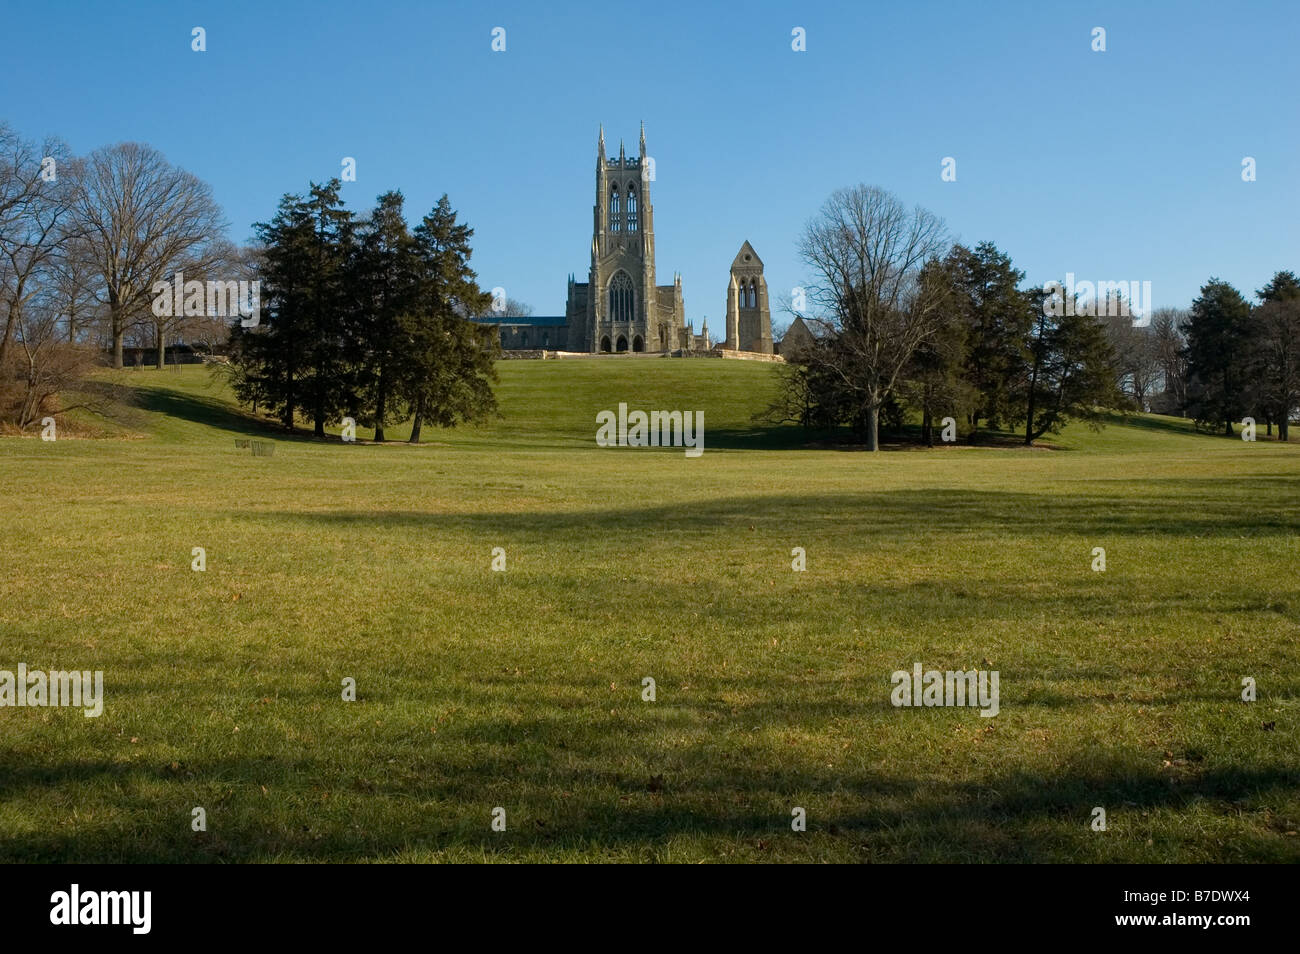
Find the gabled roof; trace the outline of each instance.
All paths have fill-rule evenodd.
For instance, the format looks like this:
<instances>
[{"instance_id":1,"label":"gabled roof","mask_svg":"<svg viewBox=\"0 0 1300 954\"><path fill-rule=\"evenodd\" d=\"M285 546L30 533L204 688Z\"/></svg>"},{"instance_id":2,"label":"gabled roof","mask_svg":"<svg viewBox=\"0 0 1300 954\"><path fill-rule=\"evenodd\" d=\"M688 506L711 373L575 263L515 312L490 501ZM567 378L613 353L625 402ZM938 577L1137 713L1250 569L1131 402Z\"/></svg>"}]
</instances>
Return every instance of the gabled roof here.
<instances>
[{"instance_id":1,"label":"gabled roof","mask_svg":"<svg viewBox=\"0 0 1300 954\"><path fill-rule=\"evenodd\" d=\"M763 263L747 239L741 247L731 266L733 269L742 268L763 267ZM747 254L750 258L746 259Z\"/></svg>"},{"instance_id":2,"label":"gabled roof","mask_svg":"<svg viewBox=\"0 0 1300 954\"><path fill-rule=\"evenodd\" d=\"M796 339L803 336L810 338L815 338L816 336L808 325L801 316L796 316L794 320L788 327L782 339L783 342L793 334Z\"/></svg>"}]
</instances>

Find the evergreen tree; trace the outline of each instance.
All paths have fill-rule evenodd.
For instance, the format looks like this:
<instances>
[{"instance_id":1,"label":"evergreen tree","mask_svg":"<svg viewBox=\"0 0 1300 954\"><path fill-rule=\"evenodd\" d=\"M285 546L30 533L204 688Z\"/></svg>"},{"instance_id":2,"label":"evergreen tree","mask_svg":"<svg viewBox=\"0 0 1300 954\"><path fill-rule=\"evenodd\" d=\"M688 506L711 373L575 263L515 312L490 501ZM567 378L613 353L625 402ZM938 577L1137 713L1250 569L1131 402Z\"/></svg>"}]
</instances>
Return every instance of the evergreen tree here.
<instances>
[{"instance_id":1,"label":"evergreen tree","mask_svg":"<svg viewBox=\"0 0 1300 954\"><path fill-rule=\"evenodd\" d=\"M1088 313L1091 309L1076 306L1072 315L1067 313L1064 295L1034 290L1027 295L1035 320L1029 343L1030 360L1023 388L1015 397L1020 409L1015 416L1025 424L1024 444L1029 445L1049 432L1055 433L1070 419L1081 419L1099 427L1101 419L1100 409L1122 406L1126 399L1117 384L1116 359L1102 322Z\"/></svg>"},{"instance_id":2,"label":"evergreen tree","mask_svg":"<svg viewBox=\"0 0 1300 954\"><path fill-rule=\"evenodd\" d=\"M313 422L315 435L323 438L326 421L337 419L346 405L348 378L344 346L348 320L347 279L353 233L352 215L342 207L337 178L323 186L312 183L308 196L284 195L272 221L255 225L261 245L258 272L261 283L261 316L257 328L236 330L232 340L233 382L240 399L265 405L291 430L297 412L302 412Z\"/></svg>"},{"instance_id":3,"label":"evergreen tree","mask_svg":"<svg viewBox=\"0 0 1300 954\"><path fill-rule=\"evenodd\" d=\"M314 424L314 436L325 437L325 423L339 419L347 407L349 376L344 345L348 335L348 320L353 315L347 293L348 266L352 258L355 227L352 214L344 208L339 193L342 184L335 178L323 186L313 183L306 204L312 227L310 254L310 271L304 284L307 333L303 357L304 409Z\"/></svg>"},{"instance_id":4,"label":"evergreen tree","mask_svg":"<svg viewBox=\"0 0 1300 954\"><path fill-rule=\"evenodd\" d=\"M415 244L422 268L415 308L400 318L404 347L397 390L415 412L410 441L418 444L425 421L447 428L461 422L481 419L496 411L497 407L491 384L497 380L494 362L500 351L498 335L493 325L474 322L463 316L483 313L491 298L477 286L475 273L470 267L472 229L458 221L445 194L414 231Z\"/></svg>"},{"instance_id":5,"label":"evergreen tree","mask_svg":"<svg viewBox=\"0 0 1300 954\"><path fill-rule=\"evenodd\" d=\"M992 242L981 242L973 251L958 245L948 257L948 266L957 286L961 311L968 326L965 368L967 381L978 397L968 417L972 433L978 429L981 419L994 427L1017 418L1015 393L1022 389L1030 358L1027 347L1034 324L1034 316L1029 301L1019 287L1025 276Z\"/></svg>"},{"instance_id":6,"label":"evergreen tree","mask_svg":"<svg viewBox=\"0 0 1300 954\"><path fill-rule=\"evenodd\" d=\"M311 249L312 227L305 200L299 195L284 194L271 221L254 225L259 241L257 271L261 285L259 324L252 328L235 327L231 335L232 383L239 398L255 407L260 405L280 419L285 429L291 429L304 395L301 358L309 332L307 305L312 259Z\"/></svg>"},{"instance_id":7,"label":"evergreen tree","mask_svg":"<svg viewBox=\"0 0 1300 954\"><path fill-rule=\"evenodd\" d=\"M417 307L419 265L416 244L403 215L403 195L392 190L378 197L376 208L358 228L355 259L352 264L350 290L354 298L354 313L348 347L357 420L374 428L376 442L385 440L384 425L404 420L408 410L395 391L404 347L400 319Z\"/></svg>"},{"instance_id":8,"label":"evergreen tree","mask_svg":"<svg viewBox=\"0 0 1300 954\"><path fill-rule=\"evenodd\" d=\"M1232 422L1243 415L1246 407L1248 378L1251 356L1250 329L1250 307L1240 293L1228 283L1212 278L1200 291L1200 296L1193 302L1188 321L1184 328L1188 343L1188 410L1199 424L1214 426L1223 425L1225 435L1232 436Z\"/></svg>"},{"instance_id":9,"label":"evergreen tree","mask_svg":"<svg viewBox=\"0 0 1300 954\"><path fill-rule=\"evenodd\" d=\"M950 415L955 419L968 416L978 399L978 394L965 378L965 365L969 351L968 345L969 327L955 258L951 255L941 262L937 261L927 264L923 280L939 283L945 292L941 308L944 318L932 337L918 346L906 370L900 393L905 403L920 412L922 437L927 446L934 446L934 419Z\"/></svg>"},{"instance_id":10,"label":"evergreen tree","mask_svg":"<svg viewBox=\"0 0 1300 954\"><path fill-rule=\"evenodd\" d=\"M1277 421L1279 440L1286 442L1289 438L1289 418L1300 403L1300 279L1291 271L1280 271L1257 295L1262 302L1252 313L1252 332L1258 387L1257 399L1269 423Z\"/></svg>"}]
</instances>

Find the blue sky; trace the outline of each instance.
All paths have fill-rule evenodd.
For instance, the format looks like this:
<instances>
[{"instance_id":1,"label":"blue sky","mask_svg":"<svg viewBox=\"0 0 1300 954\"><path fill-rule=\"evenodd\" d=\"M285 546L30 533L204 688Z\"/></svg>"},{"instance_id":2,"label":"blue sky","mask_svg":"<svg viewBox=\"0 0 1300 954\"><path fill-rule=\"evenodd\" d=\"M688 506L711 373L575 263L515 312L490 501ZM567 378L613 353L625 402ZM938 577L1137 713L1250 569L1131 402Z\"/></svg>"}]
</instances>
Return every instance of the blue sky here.
<instances>
[{"instance_id":1,"label":"blue sky","mask_svg":"<svg viewBox=\"0 0 1300 954\"><path fill-rule=\"evenodd\" d=\"M653 189L659 282L682 273L688 317L721 328L729 263L746 238L764 259L773 297L809 278L795 251L800 229L837 186L877 184L942 216L960 241L993 240L1037 284L1073 271L1078 279L1151 281L1154 305L1187 305L1210 276L1224 278L1249 295L1280 268L1300 269L1300 2L1140 3L659 3L613 4L309 2L77 2L7 5L3 23L0 116L29 137L59 134L79 153L123 139L148 142L211 184L239 242L251 238L253 222L270 217L281 194L339 174L343 156L356 157L358 181L344 187L348 204L359 211L390 187L402 189L414 221L444 193L476 231L474 261L483 287L501 286L542 314L562 314L567 274L584 279L588 268L597 127L603 120L609 148L634 150L642 119L658 174ZM957 182L939 181L945 156L957 159ZM207 52L190 50L194 26L207 30ZM491 30L506 28L506 52L491 52ZM792 28L806 29L807 52L791 51ZM1091 30L1105 27L1107 52L1092 52ZM1241 162L1255 157L1258 181L1242 182Z\"/></svg>"}]
</instances>

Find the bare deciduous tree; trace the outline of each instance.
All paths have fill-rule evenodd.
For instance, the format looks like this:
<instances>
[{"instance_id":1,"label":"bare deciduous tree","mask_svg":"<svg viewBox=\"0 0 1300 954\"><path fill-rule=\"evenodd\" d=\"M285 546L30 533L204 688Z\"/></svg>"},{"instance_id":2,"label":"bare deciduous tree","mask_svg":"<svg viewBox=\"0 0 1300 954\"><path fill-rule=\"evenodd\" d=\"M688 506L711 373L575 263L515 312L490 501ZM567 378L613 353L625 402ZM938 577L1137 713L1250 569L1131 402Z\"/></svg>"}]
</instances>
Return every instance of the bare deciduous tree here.
<instances>
[{"instance_id":1,"label":"bare deciduous tree","mask_svg":"<svg viewBox=\"0 0 1300 954\"><path fill-rule=\"evenodd\" d=\"M23 311L39 287L38 275L51 267L72 233L70 221L78 174L78 163L70 157L66 145L55 139L46 140L38 151L34 144L22 138L0 123L0 305L4 314L4 329L0 341L0 368L5 367L12 341Z\"/></svg>"},{"instance_id":2,"label":"bare deciduous tree","mask_svg":"<svg viewBox=\"0 0 1300 954\"><path fill-rule=\"evenodd\" d=\"M845 393L851 396L862 419L869 451L878 450L879 413L916 349L942 326L944 293L937 283L923 279L923 266L947 252L948 236L942 219L919 207L909 211L895 196L879 188L862 185L836 191L804 231L799 247L802 258L815 274L815 282L806 292L815 315L813 320L834 343L834 347L818 350L830 363L825 370L837 378Z\"/></svg>"},{"instance_id":3,"label":"bare deciduous tree","mask_svg":"<svg viewBox=\"0 0 1300 954\"><path fill-rule=\"evenodd\" d=\"M1183 329L1189 317L1185 309L1163 308L1153 311L1150 326L1154 341L1157 362L1159 367L1165 401L1162 412L1186 416L1187 406L1187 344Z\"/></svg>"},{"instance_id":4,"label":"bare deciduous tree","mask_svg":"<svg viewBox=\"0 0 1300 954\"><path fill-rule=\"evenodd\" d=\"M1107 311L1104 321L1108 339L1116 355L1117 385L1132 398L1140 411L1150 410L1149 401L1152 391L1160 377L1161 363L1156 334L1150 326L1134 324L1127 301L1122 301L1120 308Z\"/></svg>"},{"instance_id":5,"label":"bare deciduous tree","mask_svg":"<svg viewBox=\"0 0 1300 954\"><path fill-rule=\"evenodd\" d=\"M160 152L141 143L123 143L95 150L87 160L78 201L78 219L94 260L109 315L114 367L121 368L123 337L131 320L150 315L154 283L170 279L176 270L189 265L200 268L226 229L222 214L212 197L211 188L191 174L170 164ZM165 326L157 334L166 334Z\"/></svg>"},{"instance_id":6,"label":"bare deciduous tree","mask_svg":"<svg viewBox=\"0 0 1300 954\"><path fill-rule=\"evenodd\" d=\"M51 289L29 300L17 317L14 330L15 350L21 370L21 393L14 416L21 431L40 421L41 416L48 411L66 411L84 404L64 404L56 408L50 406L51 400L61 393L75 388L96 363L97 353L92 346L70 343L65 340L61 328L61 311L59 299Z\"/></svg>"}]
</instances>

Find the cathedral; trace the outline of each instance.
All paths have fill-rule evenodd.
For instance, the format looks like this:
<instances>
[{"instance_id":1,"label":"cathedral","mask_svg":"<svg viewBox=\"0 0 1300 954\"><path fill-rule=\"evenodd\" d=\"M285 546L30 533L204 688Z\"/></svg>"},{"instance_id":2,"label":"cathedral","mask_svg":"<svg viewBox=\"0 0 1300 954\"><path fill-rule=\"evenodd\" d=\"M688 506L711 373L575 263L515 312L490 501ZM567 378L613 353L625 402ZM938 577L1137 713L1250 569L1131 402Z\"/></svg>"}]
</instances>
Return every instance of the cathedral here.
<instances>
[{"instance_id":1,"label":"cathedral","mask_svg":"<svg viewBox=\"0 0 1300 954\"><path fill-rule=\"evenodd\" d=\"M551 350L594 354L636 352L683 354L705 352L715 348L708 335L707 320L699 336L686 320L681 277L675 274L672 284L656 284L654 213L651 197L654 161L647 157L644 127L642 123L637 157L628 157L621 142L617 158L607 157L603 126L599 134L595 175L595 197L589 271L585 283L568 278L565 317L486 318L499 326L503 350ZM762 263L747 240L733 262L727 292L725 341L717 344L716 349L773 354L767 289Z\"/></svg>"}]
</instances>

